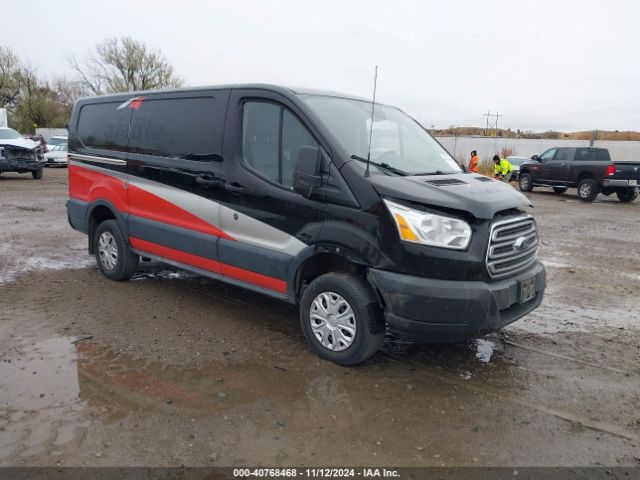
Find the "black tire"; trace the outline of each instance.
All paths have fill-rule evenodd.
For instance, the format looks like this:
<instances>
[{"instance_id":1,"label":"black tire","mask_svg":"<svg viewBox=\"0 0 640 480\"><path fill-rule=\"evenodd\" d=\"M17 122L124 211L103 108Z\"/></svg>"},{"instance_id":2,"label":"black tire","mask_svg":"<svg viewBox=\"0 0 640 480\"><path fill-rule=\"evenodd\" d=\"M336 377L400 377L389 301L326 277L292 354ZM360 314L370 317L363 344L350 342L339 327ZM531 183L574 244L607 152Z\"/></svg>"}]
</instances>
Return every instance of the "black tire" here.
<instances>
[{"instance_id":1,"label":"black tire","mask_svg":"<svg viewBox=\"0 0 640 480\"><path fill-rule=\"evenodd\" d=\"M31 171L31 172L33 179L42 179L43 175L43 169L41 168L36 170Z\"/></svg>"},{"instance_id":2,"label":"black tire","mask_svg":"<svg viewBox=\"0 0 640 480\"><path fill-rule=\"evenodd\" d=\"M522 192L529 192L533 190L533 182L531 174L527 173L522 173L519 177L519 187Z\"/></svg>"},{"instance_id":3,"label":"black tire","mask_svg":"<svg viewBox=\"0 0 640 480\"><path fill-rule=\"evenodd\" d=\"M385 324L383 315L374 292L364 279L351 273L339 272L331 272L323 275L313 280L303 293L299 308L300 321L304 335L312 351L321 357L338 364L348 366L360 363L368 359L378 351L383 344ZM351 337L342 334L343 338L351 338L351 344L343 350L339 351L332 350L322 344L314 333L311 323L311 310L314 302L322 293L341 296L351 308L353 314L351 321L355 326L355 336ZM331 339L330 343L340 348L339 341L331 337L335 334L329 333L326 338ZM348 333L346 329L340 331Z\"/></svg>"},{"instance_id":4,"label":"black tire","mask_svg":"<svg viewBox=\"0 0 640 480\"><path fill-rule=\"evenodd\" d=\"M577 195L578 199L584 202L593 202L596 198L598 194L598 188L596 183L594 179L590 178L584 178L578 183L577 190Z\"/></svg>"},{"instance_id":5,"label":"black tire","mask_svg":"<svg viewBox=\"0 0 640 480\"><path fill-rule=\"evenodd\" d=\"M100 223L96 229L94 237L95 254L98 265L101 271L107 278L117 281L125 280L131 277L138 267L139 256L132 252L125 236L116 220L107 220ZM109 244L115 246L115 257L114 264L110 266L107 259L109 255L106 251L101 249L100 239L103 234L106 234L104 238ZM113 244L109 240L109 235L113 240Z\"/></svg>"},{"instance_id":6,"label":"black tire","mask_svg":"<svg viewBox=\"0 0 640 480\"><path fill-rule=\"evenodd\" d=\"M553 187L553 191L556 193L561 194L565 193L567 191L567 187Z\"/></svg>"},{"instance_id":7,"label":"black tire","mask_svg":"<svg viewBox=\"0 0 640 480\"><path fill-rule=\"evenodd\" d=\"M626 189L620 189L616 190L616 195L620 202L627 203L633 202L638 196L638 192L637 189L628 188Z\"/></svg>"}]
</instances>

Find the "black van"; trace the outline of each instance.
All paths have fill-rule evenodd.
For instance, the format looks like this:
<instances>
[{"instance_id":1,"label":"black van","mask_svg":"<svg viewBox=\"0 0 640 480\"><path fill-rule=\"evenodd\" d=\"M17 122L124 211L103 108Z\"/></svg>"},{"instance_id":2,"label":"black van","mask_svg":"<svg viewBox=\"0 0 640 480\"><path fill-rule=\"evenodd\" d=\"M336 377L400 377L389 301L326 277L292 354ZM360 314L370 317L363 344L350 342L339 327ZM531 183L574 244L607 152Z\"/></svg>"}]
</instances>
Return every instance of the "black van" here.
<instances>
[{"instance_id":1,"label":"black van","mask_svg":"<svg viewBox=\"0 0 640 480\"><path fill-rule=\"evenodd\" d=\"M363 361L379 350L386 330L398 336L425 342L455 342L493 332L531 312L541 303L545 287L545 269L537 259L538 241L536 222L522 208L529 205L527 198L504 183L464 171L427 131L397 108L339 94L263 85L237 85L121 94L81 99L76 103L69 126L69 220L72 227L88 234L90 250L104 275L113 280L123 280L135 273L140 257L147 257L241 286L299 305L301 326L312 350L322 357L347 366Z\"/></svg>"}]
</instances>

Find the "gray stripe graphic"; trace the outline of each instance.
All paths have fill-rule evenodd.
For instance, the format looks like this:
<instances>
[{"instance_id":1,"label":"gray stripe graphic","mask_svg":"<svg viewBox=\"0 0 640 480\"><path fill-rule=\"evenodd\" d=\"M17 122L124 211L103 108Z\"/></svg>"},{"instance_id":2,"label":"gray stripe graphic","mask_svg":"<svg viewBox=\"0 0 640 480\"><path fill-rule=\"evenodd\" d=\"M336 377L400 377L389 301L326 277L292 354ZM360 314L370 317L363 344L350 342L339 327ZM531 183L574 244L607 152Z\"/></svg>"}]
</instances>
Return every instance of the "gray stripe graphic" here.
<instances>
[{"instance_id":1,"label":"gray stripe graphic","mask_svg":"<svg viewBox=\"0 0 640 480\"><path fill-rule=\"evenodd\" d=\"M220 204L220 224L222 229L236 240L260 247L279 251L294 256L307 246L307 245L295 237L251 217Z\"/></svg>"}]
</instances>

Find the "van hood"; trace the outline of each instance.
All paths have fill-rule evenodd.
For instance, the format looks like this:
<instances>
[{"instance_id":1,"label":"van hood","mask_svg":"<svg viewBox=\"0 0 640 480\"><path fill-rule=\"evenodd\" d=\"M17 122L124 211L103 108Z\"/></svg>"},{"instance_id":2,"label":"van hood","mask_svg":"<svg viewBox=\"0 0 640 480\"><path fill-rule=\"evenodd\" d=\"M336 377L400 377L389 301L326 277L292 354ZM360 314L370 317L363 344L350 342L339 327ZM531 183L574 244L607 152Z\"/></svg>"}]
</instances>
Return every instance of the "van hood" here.
<instances>
[{"instance_id":1,"label":"van hood","mask_svg":"<svg viewBox=\"0 0 640 480\"><path fill-rule=\"evenodd\" d=\"M525 206L531 206L529 199L509 185L481 175L468 173L463 174L420 176L395 176L373 175L369 178L377 192L384 197L392 197L430 206L452 209L468 212L478 219L492 219L496 213L503 210Z\"/></svg>"}]
</instances>

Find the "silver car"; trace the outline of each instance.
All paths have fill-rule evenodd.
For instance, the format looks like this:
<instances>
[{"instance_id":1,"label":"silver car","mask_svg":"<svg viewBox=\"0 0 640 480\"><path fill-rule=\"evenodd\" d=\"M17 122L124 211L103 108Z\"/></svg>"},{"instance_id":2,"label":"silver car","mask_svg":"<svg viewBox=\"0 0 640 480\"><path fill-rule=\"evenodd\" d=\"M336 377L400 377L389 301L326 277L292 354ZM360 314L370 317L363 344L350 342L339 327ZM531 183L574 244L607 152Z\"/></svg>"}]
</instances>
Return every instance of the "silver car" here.
<instances>
[{"instance_id":1,"label":"silver car","mask_svg":"<svg viewBox=\"0 0 640 480\"><path fill-rule=\"evenodd\" d=\"M46 162L45 166L67 166L67 143L61 143L51 147L44 155Z\"/></svg>"}]
</instances>

